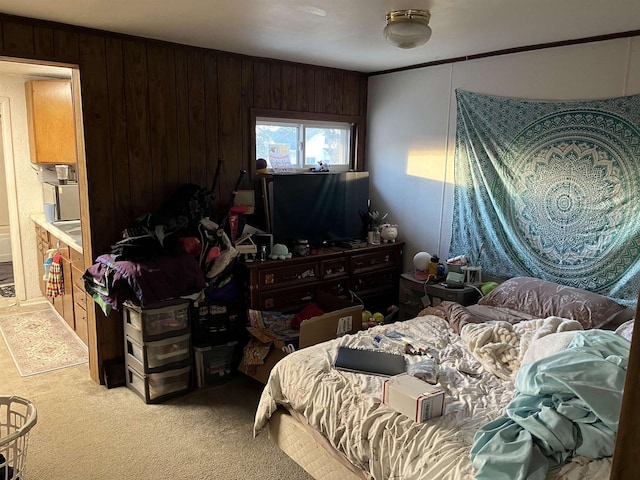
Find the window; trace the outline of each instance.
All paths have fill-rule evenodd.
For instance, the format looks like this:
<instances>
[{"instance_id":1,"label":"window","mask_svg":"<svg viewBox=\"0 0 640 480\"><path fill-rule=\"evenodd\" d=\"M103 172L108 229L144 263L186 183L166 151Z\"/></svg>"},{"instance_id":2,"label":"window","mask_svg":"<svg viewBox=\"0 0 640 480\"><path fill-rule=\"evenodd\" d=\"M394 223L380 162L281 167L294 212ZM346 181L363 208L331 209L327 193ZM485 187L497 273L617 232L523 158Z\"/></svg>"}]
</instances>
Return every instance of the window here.
<instances>
[{"instance_id":1,"label":"window","mask_svg":"<svg viewBox=\"0 0 640 480\"><path fill-rule=\"evenodd\" d=\"M337 122L302 120L278 118L256 117L255 126L255 146L256 158L264 158L267 162L267 168L273 171L278 169L297 170L306 170L322 166L328 166L331 171L345 171L351 168L353 155L351 149L353 124L345 122Z\"/></svg>"}]
</instances>

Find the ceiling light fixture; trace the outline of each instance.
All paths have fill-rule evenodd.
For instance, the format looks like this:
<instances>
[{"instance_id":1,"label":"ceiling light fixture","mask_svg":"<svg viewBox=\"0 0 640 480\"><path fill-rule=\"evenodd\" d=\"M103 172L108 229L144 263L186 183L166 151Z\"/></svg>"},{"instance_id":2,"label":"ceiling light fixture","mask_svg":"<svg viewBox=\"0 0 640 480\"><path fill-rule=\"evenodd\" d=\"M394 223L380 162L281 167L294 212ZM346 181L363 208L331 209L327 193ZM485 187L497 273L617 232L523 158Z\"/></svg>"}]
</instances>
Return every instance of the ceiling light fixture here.
<instances>
[{"instance_id":1,"label":"ceiling light fixture","mask_svg":"<svg viewBox=\"0 0 640 480\"><path fill-rule=\"evenodd\" d=\"M423 10L397 10L389 12L386 16L387 25L384 27L383 33L386 41L390 44L397 47L407 49L416 47L425 44L430 38L432 31L428 24L430 19L430 13Z\"/></svg>"}]
</instances>

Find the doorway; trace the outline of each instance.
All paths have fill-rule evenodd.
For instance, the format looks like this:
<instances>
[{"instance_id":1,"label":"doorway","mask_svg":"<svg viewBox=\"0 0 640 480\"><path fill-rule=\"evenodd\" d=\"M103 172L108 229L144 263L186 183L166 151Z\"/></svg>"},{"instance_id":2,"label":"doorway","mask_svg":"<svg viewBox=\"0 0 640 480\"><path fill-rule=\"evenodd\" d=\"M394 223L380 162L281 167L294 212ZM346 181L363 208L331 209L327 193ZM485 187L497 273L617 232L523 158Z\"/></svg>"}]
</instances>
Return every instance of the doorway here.
<instances>
[{"instance_id":1,"label":"doorway","mask_svg":"<svg viewBox=\"0 0 640 480\"><path fill-rule=\"evenodd\" d=\"M13 297L0 295L0 305L5 306L12 303L19 305L40 302L45 300L39 288L42 266L38 264L37 252L38 246L32 215L44 213L42 186L43 175L41 165L31 163L31 155L27 117L25 83L30 80L65 79L72 82L72 91L79 90L79 76L77 67L70 65L46 64L19 61L0 58L0 161L1 165L0 180L0 202L7 206L5 213L0 207L0 244L4 247L0 252L5 255L0 257L0 287L2 283L2 272L6 271L8 279L12 279L12 292L8 288L5 293L9 294L13 293ZM74 94L74 102L76 115L80 115L81 107L75 103L81 97ZM84 162L84 158L78 156L78 162Z\"/></svg>"},{"instance_id":2,"label":"doorway","mask_svg":"<svg viewBox=\"0 0 640 480\"><path fill-rule=\"evenodd\" d=\"M0 187L7 186L0 189L0 306L10 306L16 304L16 293L15 278L12 242L10 223L10 214L13 209L10 206L10 196L8 191L12 184L13 171L12 164L5 164L13 161L10 135L10 114L10 105L8 97L0 97ZM5 143L9 147L5 155ZM6 162L5 156L11 156Z\"/></svg>"}]
</instances>

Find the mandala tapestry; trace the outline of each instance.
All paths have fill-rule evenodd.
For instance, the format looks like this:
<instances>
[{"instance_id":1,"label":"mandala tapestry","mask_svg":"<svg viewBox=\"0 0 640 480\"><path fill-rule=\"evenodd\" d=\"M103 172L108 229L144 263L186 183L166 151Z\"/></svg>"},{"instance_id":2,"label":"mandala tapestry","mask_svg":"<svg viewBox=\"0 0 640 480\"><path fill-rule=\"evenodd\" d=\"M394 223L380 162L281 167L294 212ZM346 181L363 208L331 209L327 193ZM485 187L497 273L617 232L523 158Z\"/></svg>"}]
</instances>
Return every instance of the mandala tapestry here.
<instances>
[{"instance_id":1,"label":"mandala tapestry","mask_svg":"<svg viewBox=\"0 0 640 480\"><path fill-rule=\"evenodd\" d=\"M479 263L487 274L502 277L531 276L600 293L635 307L640 280L640 95L593 101L554 102L513 99L457 91L457 126L454 171L455 182L453 227L450 256L465 254L473 256L484 245Z\"/></svg>"}]
</instances>

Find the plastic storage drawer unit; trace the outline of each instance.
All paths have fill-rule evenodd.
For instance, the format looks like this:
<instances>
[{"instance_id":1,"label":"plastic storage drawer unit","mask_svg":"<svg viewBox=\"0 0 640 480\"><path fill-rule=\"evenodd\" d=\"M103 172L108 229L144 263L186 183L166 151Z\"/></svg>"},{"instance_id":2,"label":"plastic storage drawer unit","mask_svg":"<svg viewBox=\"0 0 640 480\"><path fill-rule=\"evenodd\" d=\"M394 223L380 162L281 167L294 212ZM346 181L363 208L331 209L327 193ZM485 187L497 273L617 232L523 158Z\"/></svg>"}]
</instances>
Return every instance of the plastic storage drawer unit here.
<instances>
[{"instance_id":1,"label":"plastic storage drawer unit","mask_svg":"<svg viewBox=\"0 0 640 480\"><path fill-rule=\"evenodd\" d=\"M190 332L189 316L190 302L187 300L172 300L144 308L128 303L124 303L124 318L125 334L134 340L140 343L164 339L170 337L188 333Z\"/></svg>"},{"instance_id":2,"label":"plastic storage drawer unit","mask_svg":"<svg viewBox=\"0 0 640 480\"><path fill-rule=\"evenodd\" d=\"M142 374L136 371L131 365L127 365L126 378L126 386L131 389L141 396L146 403L157 403L168 398L185 392L189 389L190 383L190 376L191 366L180 369L169 370L158 373Z\"/></svg>"},{"instance_id":3,"label":"plastic storage drawer unit","mask_svg":"<svg viewBox=\"0 0 640 480\"><path fill-rule=\"evenodd\" d=\"M237 341L223 345L194 347L196 385L198 388L207 387L224 383L232 378L239 350Z\"/></svg>"},{"instance_id":4,"label":"plastic storage drawer unit","mask_svg":"<svg viewBox=\"0 0 640 480\"><path fill-rule=\"evenodd\" d=\"M188 366L191 362L191 347L190 343L191 337L190 333L185 335L141 344L136 341L127 335L125 338L125 350L127 363L140 373L153 373L161 371L165 371L171 368L178 368Z\"/></svg>"}]
</instances>

